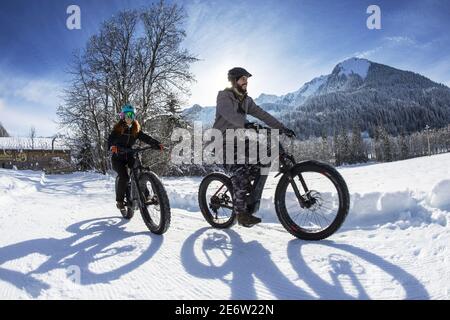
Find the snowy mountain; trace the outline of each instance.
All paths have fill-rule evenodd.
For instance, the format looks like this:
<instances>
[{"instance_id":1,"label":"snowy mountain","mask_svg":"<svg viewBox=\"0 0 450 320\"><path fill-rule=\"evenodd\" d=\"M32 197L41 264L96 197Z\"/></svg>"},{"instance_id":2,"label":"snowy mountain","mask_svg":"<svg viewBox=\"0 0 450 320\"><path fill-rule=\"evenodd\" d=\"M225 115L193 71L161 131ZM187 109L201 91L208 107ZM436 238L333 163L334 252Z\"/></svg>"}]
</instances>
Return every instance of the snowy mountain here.
<instances>
[{"instance_id":1,"label":"snowy mountain","mask_svg":"<svg viewBox=\"0 0 450 320\"><path fill-rule=\"evenodd\" d=\"M215 120L216 106L211 106L203 107L197 104L196 103L193 107L189 108L183 110L182 115L188 122L192 123L195 121L201 121L204 128L211 127ZM262 105L262 108L271 114L275 116L279 116L283 108L278 104L265 103L267 104Z\"/></svg>"},{"instance_id":2,"label":"snowy mountain","mask_svg":"<svg viewBox=\"0 0 450 320\"><path fill-rule=\"evenodd\" d=\"M284 114L281 120L286 122L303 137L314 136L319 136L324 133L331 135L335 132L343 129L350 130L356 125L373 136L376 126L383 126L390 134L397 135L402 133L410 133L422 130L428 125L433 128L441 128L450 123L450 89L423 76L413 72L400 70L389 66L355 58L343 62L336 66L323 85L302 104Z\"/></svg>"},{"instance_id":3,"label":"snowy mountain","mask_svg":"<svg viewBox=\"0 0 450 320\"><path fill-rule=\"evenodd\" d=\"M204 126L210 126L214 123L215 117L215 113L216 109L215 106L203 107L197 104L195 104L195 105L189 108L183 110L182 114L185 119L191 123L195 121L200 121L202 122Z\"/></svg>"},{"instance_id":4,"label":"snowy mountain","mask_svg":"<svg viewBox=\"0 0 450 320\"><path fill-rule=\"evenodd\" d=\"M272 95L261 94L255 101L258 105L271 104L276 104L290 106L298 106L304 103L307 98L317 93L322 85L326 83L329 76L320 76L306 83L297 91L280 96Z\"/></svg>"},{"instance_id":5,"label":"snowy mountain","mask_svg":"<svg viewBox=\"0 0 450 320\"><path fill-rule=\"evenodd\" d=\"M318 77L306 83L297 91L281 96L262 94L254 101L260 105L267 104L277 104L298 107L306 103L308 99L330 93L359 90L363 88L382 89L394 85L405 85L411 88L447 88L444 86L434 82L418 74L412 72L399 70L388 66L372 62L366 59L354 58L350 58L336 65L330 74Z\"/></svg>"},{"instance_id":6,"label":"snowy mountain","mask_svg":"<svg viewBox=\"0 0 450 320\"><path fill-rule=\"evenodd\" d=\"M172 223L167 233L162 236L150 234L138 213L131 221L122 219L115 205L114 176L83 172L61 175L48 175L35 171L20 171L0 169L0 205L2 209L0 231L0 298L6 299L303 299L450 299L450 197L450 167L441 164L450 163L450 153L396 162L337 168L348 183L351 196L350 212L341 229L327 240L318 242L298 241L281 227L274 210L274 192L278 179L270 175L258 214L264 222L250 229L236 225L229 229L213 229L206 223L198 207L197 193L201 178L163 178L172 208Z\"/></svg>"},{"instance_id":7,"label":"snowy mountain","mask_svg":"<svg viewBox=\"0 0 450 320\"><path fill-rule=\"evenodd\" d=\"M295 130L300 138L304 138L326 134L331 135L335 132L344 129L350 131L355 124L373 136L375 127L383 125L390 134L410 133L422 130L427 125L433 128L445 127L450 121L450 89L444 85L435 82L419 74L413 72L400 70L389 66L358 58L351 58L337 64L329 75L325 75L312 79L294 92L279 96L271 94L262 94L254 101L267 111L275 115L288 126ZM193 119L200 119L209 123L214 121L214 107L203 108L197 106L184 111Z\"/></svg>"},{"instance_id":8,"label":"snowy mountain","mask_svg":"<svg viewBox=\"0 0 450 320\"><path fill-rule=\"evenodd\" d=\"M356 75L362 78L363 79L365 79L368 73L371 63L369 60L357 58L350 58L338 64L335 68L336 70L333 71L333 73L337 72L339 76L340 75L344 75L347 76Z\"/></svg>"}]
</instances>

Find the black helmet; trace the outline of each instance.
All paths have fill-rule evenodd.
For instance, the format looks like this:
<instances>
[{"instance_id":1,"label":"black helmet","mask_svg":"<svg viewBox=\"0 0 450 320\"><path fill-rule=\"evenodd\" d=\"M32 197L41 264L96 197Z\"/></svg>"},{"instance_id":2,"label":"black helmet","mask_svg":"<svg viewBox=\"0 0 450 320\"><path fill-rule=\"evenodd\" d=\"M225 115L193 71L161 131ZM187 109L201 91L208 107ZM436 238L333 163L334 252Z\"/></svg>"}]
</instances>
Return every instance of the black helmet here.
<instances>
[{"instance_id":1,"label":"black helmet","mask_svg":"<svg viewBox=\"0 0 450 320\"><path fill-rule=\"evenodd\" d=\"M243 68L239 67L235 67L228 71L228 80L231 81L235 81L239 79L239 78L243 76L250 77L252 76L248 71Z\"/></svg>"}]
</instances>

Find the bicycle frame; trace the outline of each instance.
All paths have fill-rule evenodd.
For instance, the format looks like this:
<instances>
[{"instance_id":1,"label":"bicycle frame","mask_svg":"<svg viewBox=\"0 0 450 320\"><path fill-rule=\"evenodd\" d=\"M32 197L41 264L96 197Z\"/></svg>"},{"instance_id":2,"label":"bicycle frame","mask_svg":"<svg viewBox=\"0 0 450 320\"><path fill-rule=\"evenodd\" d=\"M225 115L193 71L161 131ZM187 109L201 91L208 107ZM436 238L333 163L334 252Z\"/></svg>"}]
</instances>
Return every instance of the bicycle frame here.
<instances>
[{"instance_id":1,"label":"bicycle frame","mask_svg":"<svg viewBox=\"0 0 450 320\"><path fill-rule=\"evenodd\" d=\"M140 170L145 169L142 165L140 154L136 153L136 157L133 153L133 156L135 160L132 168L127 168L130 178L129 182L130 184L130 199L127 199L132 202L132 206L133 210L143 207L144 201L142 198L142 193L139 185L137 182L139 177ZM144 148L140 151L148 149L149 148ZM134 197L136 193L139 197ZM129 149L129 150L138 151L138 150Z\"/></svg>"},{"instance_id":2,"label":"bicycle frame","mask_svg":"<svg viewBox=\"0 0 450 320\"><path fill-rule=\"evenodd\" d=\"M283 174L287 174L300 205L302 208L308 206L307 201L302 197L298 188L293 179L293 177L291 174L291 169L297 164L293 156L286 153L281 143L279 143L279 159L281 166L279 172L276 176ZM249 209L249 213L253 214L257 212L259 209L263 191L266 183L268 175L264 175L258 174L258 175L252 185L253 189L247 199L247 205ZM304 190L308 192L307 184L300 173L298 176ZM270 129L269 127L264 129Z\"/></svg>"}]
</instances>

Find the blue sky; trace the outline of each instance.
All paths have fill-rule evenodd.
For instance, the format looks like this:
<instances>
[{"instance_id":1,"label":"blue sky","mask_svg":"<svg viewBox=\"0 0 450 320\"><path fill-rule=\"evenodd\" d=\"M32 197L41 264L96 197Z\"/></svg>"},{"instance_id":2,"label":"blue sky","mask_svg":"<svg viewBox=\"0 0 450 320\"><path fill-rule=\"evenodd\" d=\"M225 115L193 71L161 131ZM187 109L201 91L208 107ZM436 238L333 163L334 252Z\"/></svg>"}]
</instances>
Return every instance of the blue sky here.
<instances>
[{"instance_id":1,"label":"blue sky","mask_svg":"<svg viewBox=\"0 0 450 320\"><path fill-rule=\"evenodd\" d=\"M188 36L182 45L202 60L191 67L198 81L193 85L188 104L214 105L217 92L226 86L226 71L235 66L245 66L254 76L249 81L249 94L255 98L262 92L280 95L297 90L304 83L319 75L328 74L337 63L349 57L357 56L403 69L420 73L436 81L450 86L450 1L421 0L376 1L354 0L333 1L291 0L212 1L187 0L178 2L186 9L188 16L185 27ZM101 22L119 10L147 5L152 1L110 0L72 1L58 0L9 0L0 2L0 121L12 135L26 135L31 125L35 125L38 135L49 136L57 132L55 109L61 102L61 91L67 83L68 77L65 72L74 50L83 48L88 38L96 33ZM66 25L66 7L75 3L81 7L81 30L67 30ZM381 30L369 30L366 26L367 17L366 8L374 3L381 8Z\"/></svg>"}]
</instances>

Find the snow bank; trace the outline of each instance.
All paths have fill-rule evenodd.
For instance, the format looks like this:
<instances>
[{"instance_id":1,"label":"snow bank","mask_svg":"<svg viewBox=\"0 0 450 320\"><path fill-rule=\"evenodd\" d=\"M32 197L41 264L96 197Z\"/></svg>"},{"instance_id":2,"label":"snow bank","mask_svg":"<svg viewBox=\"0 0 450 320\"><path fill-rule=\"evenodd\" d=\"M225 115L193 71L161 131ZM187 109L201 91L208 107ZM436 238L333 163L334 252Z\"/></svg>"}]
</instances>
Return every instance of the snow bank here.
<instances>
[{"instance_id":1,"label":"snow bank","mask_svg":"<svg viewBox=\"0 0 450 320\"><path fill-rule=\"evenodd\" d=\"M401 191L389 192L377 192L361 193L355 192L350 194L351 202L349 214L341 230L376 228L382 226L393 228L421 227L430 224L437 224L446 227L449 215L447 211L450 206L449 192L450 180L438 183L429 196L430 200L422 194L417 194L409 189ZM173 178L164 180L172 208L182 209L194 213L199 213L197 189L202 178L184 178L184 184L192 184L190 191L187 187L177 186ZM274 196L269 192L264 192L257 215L261 217L264 223L279 224L274 205ZM268 185L275 184L275 181L270 181Z\"/></svg>"},{"instance_id":2,"label":"snow bank","mask_svg":"<svg viewBox=\"0 0 450 320\"><path fill-rule=\"evenodd\" d=\"M410 227L416 227L425 226L429 224L438 224L443 226L447 225L448 212L439 212L427 206L425 201L415 198L411 191L401 191L382 193L376 192L365 194L353 193L350 195L351 199L351 204L349 213L341 230L377 228L383 226L393 228L397 227L403 229ZM260 209L257 215L261 217L264 223L279 223L274 207L273 197L261 200Z\"/></svg>"},{"instance_id":3,"label":"snow bank","mask_svg":"<svg viewBox=\"0 0 450 320\"><path fill-rule=\"evenodd\" d=\"M179 177L175 178L169 177L171 178L164 178L162 179L172 206L170 207L186 210L190 212L199 212L200 211L198 203L198 190L202 177Z\"/></svg>"},{"instance_id":4,"label":"snow bank","mask_svg":"<svg viewBox=\"0 0 450 320\"><path fill-rule=\"evenodd\" d=\"M435 185L431 191L428 196L428 202L430 206L444 210L450 211L450 179L446 179L439 182Z\"/></svg>"},{"instance_id":5,"label":"snow bank","mask_svg":"<svg viewBox=\"0 0 450 320\"><path fill-rule=\"evenodd\" d=\"M393 227L394 226L402 228L402 229L413 226L420 226L435 223L445 226L447 222L444 215L436 214L434 210L426 206L426 202L422 199L415 196L413 192L409 190L383 193L376 192L365 194L355 193L351 195L351 206L349 214L343 228L358 228L377 227L385 225Z\"/></svg>"},{"instance_id":6,"label":"snow bank","mask_svg":"<svg viewBox=\"0 0 450 320\"><path fill-rule=\"evenodd\" d=\"M36 191L36 187L35 187L34 183L30 183L25 180L14 177L0 175L0 186L1 194L4 195L12 195L12 194L16 195L21 194L32 191Z\"/></svg>"}]
</instances>

